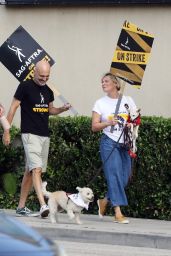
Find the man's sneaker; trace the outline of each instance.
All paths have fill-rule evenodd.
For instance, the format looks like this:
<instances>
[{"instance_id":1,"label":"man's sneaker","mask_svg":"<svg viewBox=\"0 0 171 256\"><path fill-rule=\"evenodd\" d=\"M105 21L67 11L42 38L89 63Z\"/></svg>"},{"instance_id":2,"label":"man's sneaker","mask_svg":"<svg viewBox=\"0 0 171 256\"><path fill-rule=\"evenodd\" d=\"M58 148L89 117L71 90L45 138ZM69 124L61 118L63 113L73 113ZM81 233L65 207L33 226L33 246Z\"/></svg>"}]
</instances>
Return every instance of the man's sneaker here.
<instances>
[{"instance_id":1,"label":"man's sneaker","mask_svg":"<svg viewBox=\"0 0 171 256\"><path fill-rule=\"evenodd\" d=\"M42 205L40 209L40 216L43 218L47 217L49 213L49 207L45 204L46 205Z\"/></svg>"},{"instance_id":2,"label":"man's sneaker","mask_svg":"<svg viewBox=\"0 0 171 256\"><path fill-rule=\"evenodd\" d=\"M106 198L102 198L104 199L98 199L97 201L98 209L98 213L100 218L104 218L103 217L105 214L108 202Z\"/></svg>"},{"instance_id":3,"label":"man's sneaker","mask_svg":"<svg viewBox=\"0 0 171 256\"><path fill-rule=\"evenodd\" d=\"M26 207L21 207L23 208L17 208L16 210L16 214L19 216L28 216L33 213L32 212L32 211Z\"/></svg>"}]
</instances>

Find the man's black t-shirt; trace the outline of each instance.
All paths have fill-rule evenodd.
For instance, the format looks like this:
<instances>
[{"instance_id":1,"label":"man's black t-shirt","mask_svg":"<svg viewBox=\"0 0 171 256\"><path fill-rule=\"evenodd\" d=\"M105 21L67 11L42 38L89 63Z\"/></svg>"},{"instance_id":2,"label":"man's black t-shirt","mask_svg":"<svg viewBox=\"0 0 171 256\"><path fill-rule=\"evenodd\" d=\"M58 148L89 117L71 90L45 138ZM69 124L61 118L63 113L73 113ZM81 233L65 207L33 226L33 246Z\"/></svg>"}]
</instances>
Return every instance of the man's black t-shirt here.
<instances>
[{"instance_id":1,"label":"man's black t-shirt","mask_svg":"<svg viewBox=\"0 0 171 256\"><path fill-rule=\"evenodd\" d=\"M20 108L21 106L21 133L30 133L41 136L49 136L48 120L49 118L49 103L54 101L54 96L52 91L47 85L41 86L37 85L33 80L27 80L29 81L21 82L19 85L16 91L14 96L17 100L21 101Z\"/></svg>"}]
</instances>

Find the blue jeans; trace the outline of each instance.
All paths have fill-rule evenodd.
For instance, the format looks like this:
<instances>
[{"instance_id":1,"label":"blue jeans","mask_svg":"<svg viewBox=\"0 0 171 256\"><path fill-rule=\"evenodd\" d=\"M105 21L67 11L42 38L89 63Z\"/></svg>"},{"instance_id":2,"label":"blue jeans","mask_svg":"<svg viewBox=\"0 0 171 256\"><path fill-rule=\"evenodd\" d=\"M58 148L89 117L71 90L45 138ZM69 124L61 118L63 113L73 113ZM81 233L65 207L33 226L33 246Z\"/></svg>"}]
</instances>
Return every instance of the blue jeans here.
<instances>
[{"instance_id":1,"label":"blue jeans","mask_svg":"<svg viewBox=\"0 0 171 256\"><path fill-rule=\"evenodd\" d=\"M128 183L129 178L131 173L131 159L126 148L123 145L116 142L111 139L107 136L103 134L101 138L100 145L100 151L101 157L103 164L104 172L107 183L108 190L106 196L107 199L111 201L112 206L119 206L128 205L127 198L125 192L125 188Z\"/></svg>"}]
</instances>

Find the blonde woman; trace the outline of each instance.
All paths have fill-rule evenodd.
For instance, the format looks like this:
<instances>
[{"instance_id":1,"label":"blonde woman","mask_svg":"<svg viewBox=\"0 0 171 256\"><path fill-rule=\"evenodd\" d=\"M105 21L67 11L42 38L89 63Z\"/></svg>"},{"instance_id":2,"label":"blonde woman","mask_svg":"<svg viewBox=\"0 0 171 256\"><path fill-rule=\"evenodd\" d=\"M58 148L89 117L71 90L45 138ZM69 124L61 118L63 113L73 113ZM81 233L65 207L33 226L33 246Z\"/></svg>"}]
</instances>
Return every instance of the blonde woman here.
<instances>
[{"instance_id":1,"label":"blonde woman","mask_svg":"<svg viewBox=\"0 0 171 256\"><path fill-rule=\"evenodd\" d=\"M124 145L124 139L123 130L126 124L127 126L128 112L128 104L130 108L136 108L134 101L129 96L129 103L126 96L123 96L120 105L116 118L114 115L119 95L120 85L117 79L114 75L110 73L106 73L102 78L102 88L106 95L95 102L93 109L92 118L92 131L94 132L103 131L102 136L100 142L100 153L103 165L104 173L107 184L108 191L104 199L100 199L97 201L99 209L99 217L103 217L106 211L107 204L110 202L114 210L115 217L114 218L114 222L124 224L128 224L129 220L122 214L120 206L125 206L128 204L127 199L125 192L125 188L128 182L131 171L131 159L128 153L127 149ZM111 125L113 128L113 132L111 132Z\"/></svg>"}]
</instances>

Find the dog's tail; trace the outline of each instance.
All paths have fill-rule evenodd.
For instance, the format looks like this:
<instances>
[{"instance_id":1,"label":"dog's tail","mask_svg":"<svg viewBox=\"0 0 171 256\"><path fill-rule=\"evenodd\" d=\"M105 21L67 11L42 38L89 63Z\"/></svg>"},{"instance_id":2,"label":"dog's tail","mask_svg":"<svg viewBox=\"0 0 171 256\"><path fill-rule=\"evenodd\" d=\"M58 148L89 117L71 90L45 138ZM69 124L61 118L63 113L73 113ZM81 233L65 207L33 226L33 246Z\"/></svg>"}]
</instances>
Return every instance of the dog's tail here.
<instances>
[{"instance_id":1,"label":"dog's tail","mask_svg":"<svg viewBox=\"0 0 171 256\"><path fill-rule=\"evenodd\" d=\"M45 181L46 182L42 182L42 191L44 196L48 198L49 198L49 197L51 194L52 193L46 190L47 182Z\"/></svg>"}]
</instances>

